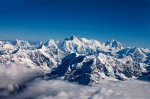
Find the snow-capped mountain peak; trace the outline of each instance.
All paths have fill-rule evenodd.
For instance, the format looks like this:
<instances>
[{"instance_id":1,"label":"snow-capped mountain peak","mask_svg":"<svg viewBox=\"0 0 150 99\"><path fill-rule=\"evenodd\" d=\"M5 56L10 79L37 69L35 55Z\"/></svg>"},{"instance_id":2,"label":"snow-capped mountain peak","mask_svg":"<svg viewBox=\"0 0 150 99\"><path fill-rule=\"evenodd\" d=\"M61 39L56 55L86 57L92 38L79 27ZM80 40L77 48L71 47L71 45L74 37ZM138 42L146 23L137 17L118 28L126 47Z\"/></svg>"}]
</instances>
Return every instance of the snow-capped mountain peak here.
<instances>
[{"instance_id":1,"label":"snow-capped mountain peak","mask_svg":"<svg viewBox=\"0 0 150 99\"><path fill-rule=\"evenodd\" d=\"M108 40L105 44L105 46L106 46L110 48L114 48L118 50L124 49L124 47L120 42L113 40L109 41Z\"/></svg>"},{"instance_id":2,"label":"snow-capped mountain peak","mask_svg":"<svg viewBox=\"0 0 150 99\"><path fill-rule=\"evenodd\" d=\"M29 47L31 45L27 42L29 41L20 40L16 39L14 43L16 46L25 47Z\"/></svg>"},{"instance_id":3,"label":"snow-capped mountain peak","mask_svg":"<svg viewBox=\"0 0 150 99\"><path fill-rule=\"evenodd\" d=\"M44 45L51 48L58 48L58 47L53 39L49 39L51 40L47 41Z\"/></svg>"},{"instance_id":4,"label":"snow-capped mountain peak","mask_svg":"<svg viewBox=\"0 0 150 99\"><path fill-rule=\"evenodd\" d=\"M70 36L64 39L64 40L68 41L66 40L72 40L70 41L77 40L79 39L77 37L73 35L74 36Z\"/></svg>"}]
</instances>

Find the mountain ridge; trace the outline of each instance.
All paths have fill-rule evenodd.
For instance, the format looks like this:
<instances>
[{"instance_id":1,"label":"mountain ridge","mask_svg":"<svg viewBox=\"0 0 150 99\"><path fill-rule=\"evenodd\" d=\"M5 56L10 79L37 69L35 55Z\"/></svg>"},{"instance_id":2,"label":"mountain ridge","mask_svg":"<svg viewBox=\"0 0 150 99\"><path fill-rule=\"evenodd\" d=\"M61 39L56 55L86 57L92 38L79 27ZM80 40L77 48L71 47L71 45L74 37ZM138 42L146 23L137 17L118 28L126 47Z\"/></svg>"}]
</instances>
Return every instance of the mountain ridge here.
<instances>
[{"instance_id":1,"label":"mountain ridge","mask_svg":"<svg viewBox=\"0 0 150 99\"><path fill-rule=\"evenodd\" d=\"M63 40L59 41L55 41L51 39L45 42L39 42L30 44L30 42L22 40L10 41L6 41L0 40L0 64L8 64L16 62L14 63L24 64L32 69L39 68L40 68L47 73L44 75L50 79L55 78L61 78L61 79L73 82L77 82L81 84L86 84L98 83L100 79L113 80L126 80L128 79L141 77L143 73L148 73L150 70L148 69L150 66L150 51L148 48L128 47L124 47L120 42L113 40L105 42L100 42L96 40L89 40L85 38L79 38L75 36L71 36Z\"/></svg>"}]
</instances>

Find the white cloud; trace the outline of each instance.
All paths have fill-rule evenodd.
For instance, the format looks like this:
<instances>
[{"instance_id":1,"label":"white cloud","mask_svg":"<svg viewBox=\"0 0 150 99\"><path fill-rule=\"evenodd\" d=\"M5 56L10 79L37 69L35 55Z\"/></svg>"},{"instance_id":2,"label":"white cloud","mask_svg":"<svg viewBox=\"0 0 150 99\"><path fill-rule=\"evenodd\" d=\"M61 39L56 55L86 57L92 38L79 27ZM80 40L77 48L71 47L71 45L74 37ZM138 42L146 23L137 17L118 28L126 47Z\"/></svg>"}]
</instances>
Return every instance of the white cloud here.
<instances>
[{"instance_id":1,"label":"white cloud","mask_svg":"<svg viewBox=\"0 0 150 99\"><path fill-rule=\"evenodd\" d=\"M39 74L39 71L34 69L28 68L26 66L18 64L9 64L11 65L2 66L1 64L0 69L0 88L7 88L5 89L0 89L0 98L2 97L6 99L26 99L30 98L35 99L135 99L139 98L142 99L146 99L150 97L150 83L146 82L139 81L133 80L125 81L121 82L109 81L104 80L100 81L100 84L97 84L90 86L79 85L75 83L70 83L65 81L57 80L45 80L40 78L36 78L36 79L28 83L26 83L26 87L20 92L13 93L13 94L9 92L12 92L19 87L19 84L23 83L27 80Z\"/></svg>"},{"instance_id":2,"label":"white cloud","mask_svg":"<svg viewBox=\"0 0 150 99\"><path fill-rule=\"evenodd\" d=\"M10 91L13 91L15 87L17 90L19 87L18 83L19 84L22 83L27 80L32 79L30 78L34 77L39 74L39 70L31 69L32 68L27 68L26 66L18 64L12 63L13 64L5 65L0 65L0 88L6 88Z\"/></svg>"},{"instance_id":3,"label":"white cloud","mask_svg":"<svg viewBox=\"0 0 150 99\"><path fill-rule=\"evenodd\" d=\"M115 82L109 81L101 82L101 84L99 84L91 86L86 86L80 85L73 83L69 83L64 81L56 80L48 80L50 81L42 80L38 79L28 85L27 89L23 90L25 91L12 97L7 99L25 99L29 98L38 99L136 99L138 98L145 99L149 97L150 97L150 90L148 86L150 85L150 84L146 82L137 81L133 81Z\"/></svg>"}]
</instances>

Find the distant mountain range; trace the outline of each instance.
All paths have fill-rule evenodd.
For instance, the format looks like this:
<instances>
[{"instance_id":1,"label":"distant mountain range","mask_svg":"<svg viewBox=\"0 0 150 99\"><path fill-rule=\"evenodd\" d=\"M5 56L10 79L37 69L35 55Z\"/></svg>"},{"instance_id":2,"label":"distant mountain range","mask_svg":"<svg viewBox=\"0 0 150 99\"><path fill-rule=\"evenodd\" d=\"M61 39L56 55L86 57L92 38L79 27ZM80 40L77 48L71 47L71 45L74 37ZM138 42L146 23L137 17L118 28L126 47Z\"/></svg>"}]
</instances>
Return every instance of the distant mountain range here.
<instances>
[{"instance_id":1,"label":"distant mountain range","mask_svg":"<svg viewBox=\"0 0 150 99\"><path fill-rule=\"evenodd\" d=\"M140 78L144 79L146 74L146 78L150 77L150 49L146 48L130 47L125 47L120 43L117 41L113 40L106 42L100 42L96 40L89 40L85 38L80 38L73 36L71 36L61 41L55 41L52 39L46 42L30 42L22 40L16 40L12 41L8 40L0 40L0 64L4 64L17 63L26 65L28 67L33 69L38 68L42 69L45 73L44 77L48 79L52 79L57 78L66 80L72 82L77 82L81 84L86 84L84 85L95 83L99 83L99 80L103 79L110 80L124 80L134 78Z\"/></svg>"}]
</instances>

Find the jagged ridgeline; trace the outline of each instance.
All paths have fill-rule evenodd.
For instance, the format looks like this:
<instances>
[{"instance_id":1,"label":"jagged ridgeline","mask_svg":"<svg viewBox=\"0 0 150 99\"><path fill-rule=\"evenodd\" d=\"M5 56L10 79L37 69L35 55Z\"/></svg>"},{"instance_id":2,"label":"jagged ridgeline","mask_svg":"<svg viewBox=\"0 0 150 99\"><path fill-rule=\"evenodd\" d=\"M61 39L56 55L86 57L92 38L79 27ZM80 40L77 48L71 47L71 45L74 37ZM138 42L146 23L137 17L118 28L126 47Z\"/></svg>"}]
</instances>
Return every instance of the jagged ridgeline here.
<instances>
[{"instance_id":1,"label":"jagged ridgeline","mask_svg":"<svg viewBox=\"0 0 150 99\"><path fill-rule=\"evenodd\" d=\"M56 41L52 40L52 39L46 42L35 42L19 40L12 41L6 40L0 40L0 64L5 64L16 63L23 64L32 69L39 68L46 72L44 76L48 79L52 79L57 78L66 80L72 82L79 82L77 83L88 85L88 84L97 83L102 79L111 80L124 80L132 78L137 78L148 79L149 81L150 75L149 76L150 68L150 50L147 48L128 47L124 47L122 44L117 41L113 40L106 42L100 42L96 40L89 40L85 38L78 38L74 36L71 36L61 41Z\"/></svg>"}]
</instances>

